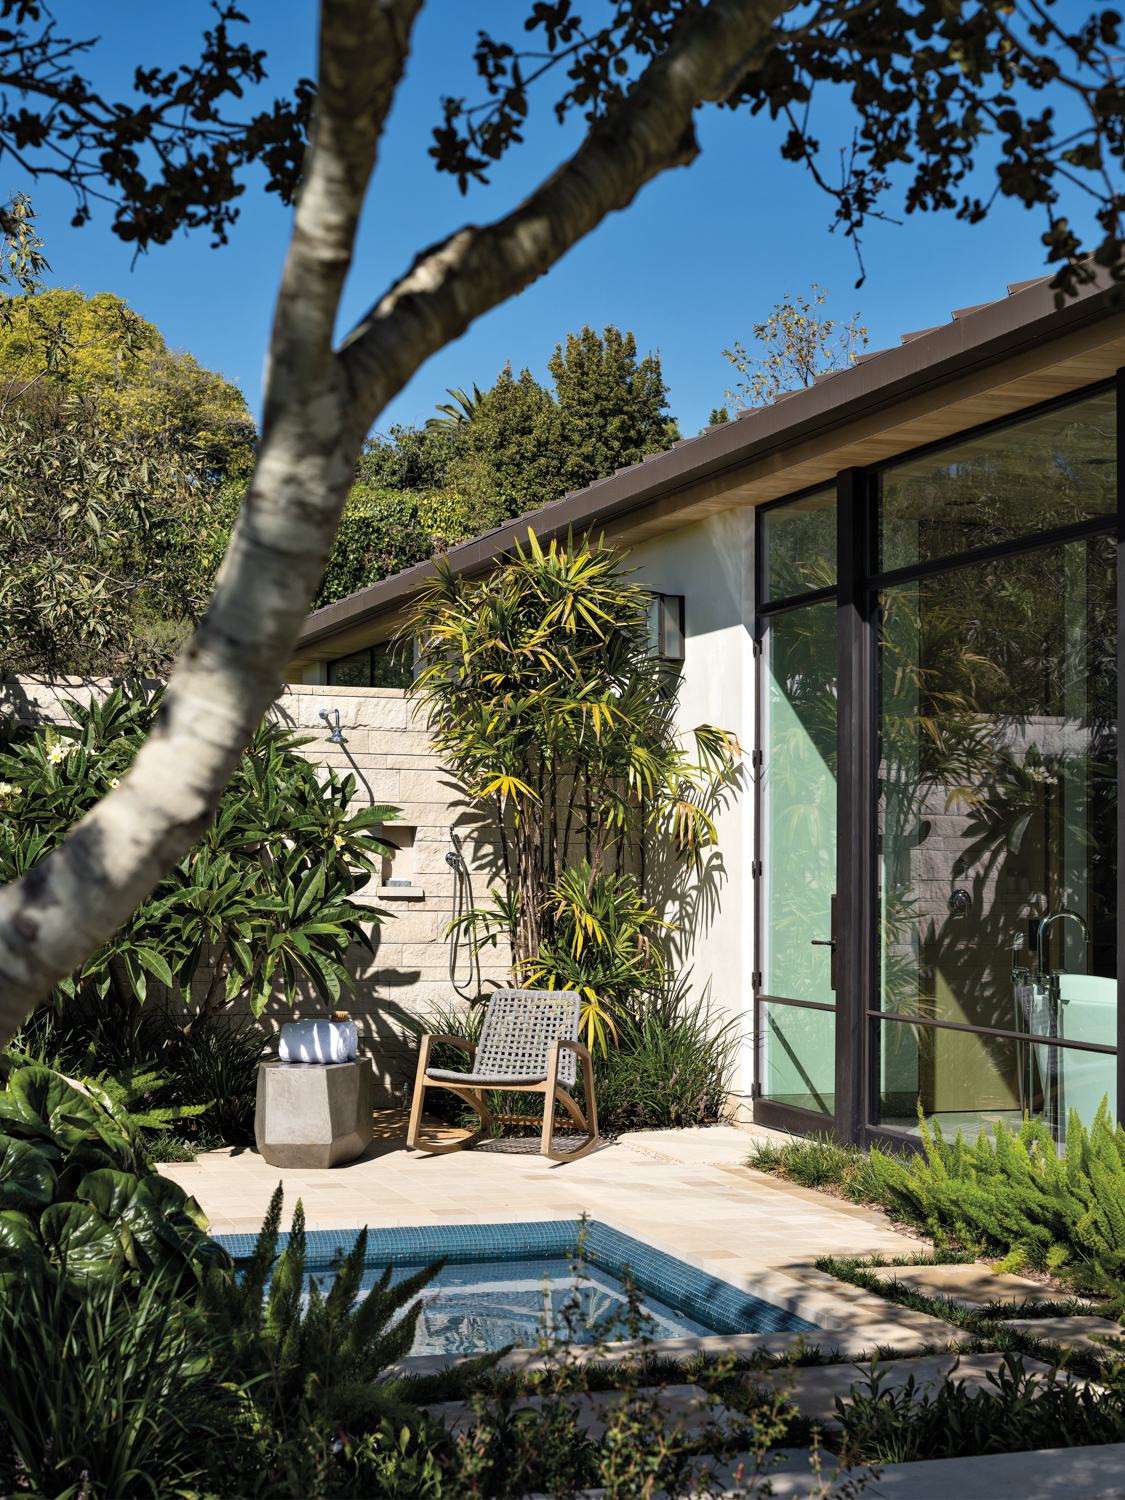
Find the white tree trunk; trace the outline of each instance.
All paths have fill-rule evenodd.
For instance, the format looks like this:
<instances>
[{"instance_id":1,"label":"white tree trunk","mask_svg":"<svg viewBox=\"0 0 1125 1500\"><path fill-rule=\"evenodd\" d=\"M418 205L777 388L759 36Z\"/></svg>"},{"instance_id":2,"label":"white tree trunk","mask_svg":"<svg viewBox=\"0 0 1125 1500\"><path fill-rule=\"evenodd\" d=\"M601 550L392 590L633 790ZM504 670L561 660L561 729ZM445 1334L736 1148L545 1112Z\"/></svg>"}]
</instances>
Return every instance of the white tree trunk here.
<instances>
[{"instance_id":1,"label":"white tree trunk","mask_svg":"<svg viewBox=\"0 0 1125 1500\"><path fill-rule=\"evenodd\" d=\"M686 24L671 49L651 63L619 109L593 127L579 151L517 209L489 227L467 226L418 258L408 274L375 305L336 353L332 345L333 328L380 136L405 64L412 26L423 0L322 0L317 118L282 281L270 345L261 440L256 468L206 615L178 661L157 723L123 782L89 813L62 844L25 877L0 891L0 1045L5 1045L30 1011L107 939L205 830L241 753L279 689L307 609L325 567L364 437L381 411L430 355L463 333L474 319L530 284L613 210L625 208L647 180L697 155L692 120L699 103L724 98L760 56L774 21L791 6L781 0L713 0Z\"/></svg>"}]
</instances>

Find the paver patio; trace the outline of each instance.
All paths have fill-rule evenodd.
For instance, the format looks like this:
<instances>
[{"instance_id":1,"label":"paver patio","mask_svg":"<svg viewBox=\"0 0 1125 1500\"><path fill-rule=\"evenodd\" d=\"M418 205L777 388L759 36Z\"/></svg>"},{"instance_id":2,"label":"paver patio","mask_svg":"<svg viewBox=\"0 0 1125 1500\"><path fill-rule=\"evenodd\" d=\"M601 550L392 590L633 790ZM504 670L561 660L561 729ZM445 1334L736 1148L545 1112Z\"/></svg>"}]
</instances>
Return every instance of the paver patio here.
<instances>
[{"instance_id":1,"label":"paver patio","mask_svg":"<svg viewBox=\"0 0 1125 1500\"><path fill-rule=\"evenodd\" d=\"M295 1171L271 1167L252 1151L203 1153L193 1164L163 1164L159 1170L192 1193L210 1218L212 1233L256 1232L279 1181L285 1192L284 1228L298 1197L303 1201L308 1228L323 1230L577 1218L585 1213L796 1312L823 1328L840 1330L832 1345L853 1354L880 1345L906 1347L944 1343L958 1335L947 1323L900 1308L818 1272L814 1264L818 1255L909 1255L922 1248L919 1241L894 1232L883 1215L781 1181L741 1165L755 1138L735 1129L652 1132L605 1145L581 1161L557 1165L538 1156L538 1140L493 1142L453 1155L428 1155L405 1148L403 1116L390 1111L380 1117L377 1138L358 1161L331 1169Z\"/></svg>"}]
</instances>

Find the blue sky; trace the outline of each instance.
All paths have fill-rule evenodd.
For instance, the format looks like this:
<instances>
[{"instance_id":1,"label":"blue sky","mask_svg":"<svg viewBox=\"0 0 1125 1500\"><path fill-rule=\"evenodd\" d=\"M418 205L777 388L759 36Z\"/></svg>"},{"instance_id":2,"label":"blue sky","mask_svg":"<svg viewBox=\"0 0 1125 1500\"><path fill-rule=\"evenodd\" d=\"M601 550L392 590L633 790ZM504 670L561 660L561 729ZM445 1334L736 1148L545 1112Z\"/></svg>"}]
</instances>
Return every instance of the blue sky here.
<instances>
[{"instance_id":1,"label":"blue sky","mask_svg":"<svg viewBox=\"0 0 1125 1500\"><path fill-rule=\"evenodd\" d=\"M702 154L692 167L666 174L643 190L629 209L610 218L539 282L477 322L461 339L430 359L375 425L424 421L450 386L488 385L508 359L547 383L546 361L567 332L612 322L635 333L640 351L659 350L673 410L686 436L705 424L734 374L720 352L765 318L784 293L805 294L813 282L829 289L828 315L844 318L860 313L874 350L898 342L899 334L945 321L952 310L1004 296L1005 284L1042 274L1041 218L1004 203L982 224L968 227L949 215L915 215L898 224L871 224L865 238L866 284L857 292L855 251L842 234L828 232L833 207L802 169L779 158L780 129L761 117L710 109L698 120ZM342 334L424 248L465 224L503 215L575 148L580 122L559 127L545 105L532 121L527 142L498 167L492 184L461 195L454 180L437 174L427 153L443 93L476 95L470 57L478 26L516 39L530 0L429 0L418 25L409 70L390 119L341 315ZM199 231L138 258L112 234L105 208L81 231L69 228L72 196L58 185L21 180L9 170L4 190L25 189L33 195L57 283L116 293L159 327L167 340L238 382L255 412L259 405L263 359L289 226L289 212L251 184L227 246L216 250ZM204 0L181 0L175 7L144 0L62 0L54 6L63 34L102 35L102 43L82 69L107 91L127 92L134 67L190 61L211 14ZM267 100L314 71L314 0L243 0L256 44L267 49ZM851 137L847 101L828 99L814 122L828 161Z\"/></svg>"}]
</instances>

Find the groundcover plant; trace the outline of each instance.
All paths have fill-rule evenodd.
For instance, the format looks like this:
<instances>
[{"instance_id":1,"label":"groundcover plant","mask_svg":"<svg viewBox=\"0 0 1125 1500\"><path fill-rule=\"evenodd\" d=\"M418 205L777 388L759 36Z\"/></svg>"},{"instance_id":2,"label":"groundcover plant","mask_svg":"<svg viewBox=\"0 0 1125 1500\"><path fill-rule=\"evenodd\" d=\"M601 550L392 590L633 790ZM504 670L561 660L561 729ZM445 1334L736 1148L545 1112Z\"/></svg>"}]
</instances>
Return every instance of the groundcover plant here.
<instances>
[{"instance_id":1,"label":"groundcover plant","mask_svg":"<svg viewBox=\"0 0 1125 1500\"><path fill-rule=\"evenodd\" d=\"M924 1230L938 1245L1001 1259L1002 1269L1016 1270L1025 1265L1049 1272L1075 1289L1102 1298L1107 1312L1121 1314L1125 1297L1125 1129L1114 1125L1104 1099L1088 1132L1072 1109L1062 1157L1047 1126L1030 1118L1015 1132L998 1123L969 1146L959 1130L953 1143L944 1139L938 1122L919 1115L923 1152L900 1155L873 1147L870 1154L825 1139L761 1144L750 1158L752 1166L782 1173L807 1186L833 1189L856 1201L877 1203L895 1218Z\"/></svg>"}]
</instances>

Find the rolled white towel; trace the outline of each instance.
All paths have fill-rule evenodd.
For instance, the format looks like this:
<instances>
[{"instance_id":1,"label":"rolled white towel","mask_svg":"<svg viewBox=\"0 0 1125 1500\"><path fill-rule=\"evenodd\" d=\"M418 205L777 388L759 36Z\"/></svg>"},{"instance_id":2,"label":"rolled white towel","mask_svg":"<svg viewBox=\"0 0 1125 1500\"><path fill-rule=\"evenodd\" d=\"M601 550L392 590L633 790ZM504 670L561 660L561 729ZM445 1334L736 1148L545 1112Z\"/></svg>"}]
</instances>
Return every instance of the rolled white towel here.
<instances>
[{"instance_id":1,"label":"rolled white towel","mask_svg":"<svg viewBox=\"0 0 1125 1500\"><path fill-rule=\"evenodd\" d=\"M354 1021L338 1022L323 1020L303 1020L284 1024L281 1029L279 1043L280 1061L323 1065L347 1062L356 1058L358 1043L358 1028Z\"/></svg>"}]
</instances>

